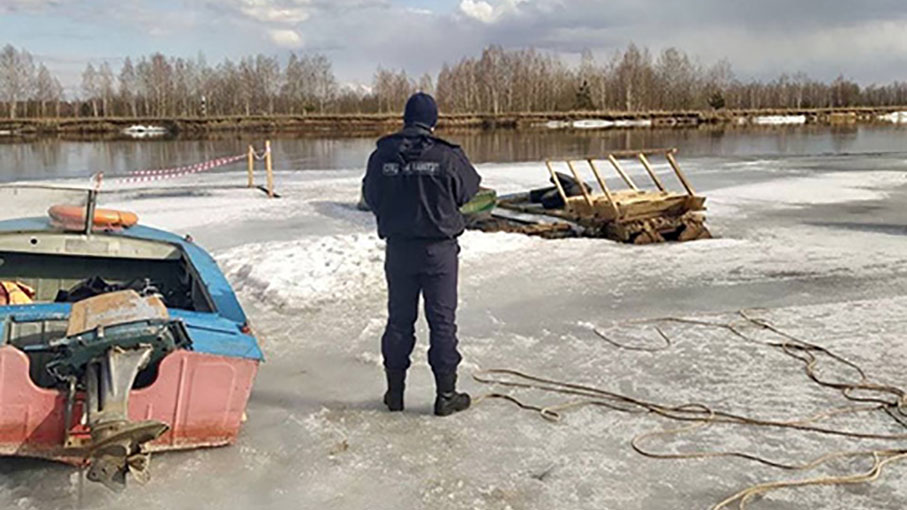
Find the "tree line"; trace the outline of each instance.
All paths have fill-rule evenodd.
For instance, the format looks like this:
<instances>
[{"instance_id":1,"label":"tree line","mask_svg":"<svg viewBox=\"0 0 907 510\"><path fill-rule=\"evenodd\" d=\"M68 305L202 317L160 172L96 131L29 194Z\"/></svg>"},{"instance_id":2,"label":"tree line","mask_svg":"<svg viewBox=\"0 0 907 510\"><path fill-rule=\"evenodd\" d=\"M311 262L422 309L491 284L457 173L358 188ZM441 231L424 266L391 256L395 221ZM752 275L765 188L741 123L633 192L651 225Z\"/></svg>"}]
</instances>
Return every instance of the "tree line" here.
<instances>
[{"instance_id":1,"label":"tree line","mask_svg":"<svg viewBox=\"0 0 907 510\"><path fill-rule=\"evenodd\" d=\"M435 94L442 111L450 113L505 113L583 110L627 111L838 107L907 105L907 82L862 86L842 76L830 82L815 80L802 73L784 74L771 81L739 79L727 59L705 66L681 50L671 47L653 56L649 50L632 44L604 60L597 60L590 51L584 51L578 65L569 65L556 55L532 49L507 50L495 45L485 48L480 55L445 64L437 75L410 76L405 70L377 68L370 86L341 85L335 76L331 61L324 55L291 53L286 61L260 54L210 65L202 54L195 58L170 57L157 53L135 59L125 58L116 71L107 63L85 65L78 89L66 94L58 78L26 50L7 45L0 50L0 113L9 118L70 117L175 117L327 113L358 114L399 112L408 95L419 90Z\"/></svg>"}]
</instances>

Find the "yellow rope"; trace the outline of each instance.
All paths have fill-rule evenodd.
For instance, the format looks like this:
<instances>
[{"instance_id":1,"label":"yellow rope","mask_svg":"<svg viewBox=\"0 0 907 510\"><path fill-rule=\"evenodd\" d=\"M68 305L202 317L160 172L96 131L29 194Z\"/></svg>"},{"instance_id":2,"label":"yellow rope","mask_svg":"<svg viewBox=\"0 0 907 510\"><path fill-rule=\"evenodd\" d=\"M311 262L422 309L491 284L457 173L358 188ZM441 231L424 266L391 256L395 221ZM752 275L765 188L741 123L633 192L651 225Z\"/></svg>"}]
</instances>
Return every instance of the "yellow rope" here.
<instances>
[{"instance_id":1,"label":"yellow rope","mask_svg":"<svg viewBox=\"0 0 907 510\"><path fill-rule=\"evenodd\" d=\"M739 501L738 510L744 510L748 501L755 496L779 489L809 486L853 484L870 482L878 479L886 465L907 458L907 450L880 450L871 452L875 461L874 465L868 472L849 475L821 477L802 480L772 482L755 485L737 493L712 507L712 510L721 510L735 501Z\"/></svg>"},{"instance_id":2,"label":"yellow rope","mask_svg":"<svg viewBox=\"0 0 907 510\"><path fill-rule=\"evenodd\" d=\"M756 485L739 492L714 506L712 510L721 510L735 501L739 502L739 509L743 509L752 497L772 491L792 487L862 483L877 479L886 465L907 458L907 450L865 450L832 452L801 464L784 463L741 451L716 451L673 453L657 453L643 449L639 444L647 439L681 434L709 426L716 423L790 429L849 438L900 441L907 440L907 434L880 434L836 429L817 425L820 421L839 415L883 410L903 426L907 426L907 392L898 387L871 382L865 371L855 363L823 347L795 337L764 320L752 317L745 311L739 311L740 320L727 323L672 317L634 321L636 323L670 322L725 329L744 340L780 349L783 353L802 362L807 376L818 385L839 390L845 398L862 404L834 408L808 417L784 421L759 419L716 410L698 402L675 406L660 404L590 386L532 375L517 370L498 368L480 371L472 376L477 382L510 388L531 389L579 398L560 404L544 407L526 403L507 393L490 393L476 398L476 403L489 399L504 399L523 409L537 412L548 421L561 421L564 411L585 406L599 406L627 413L651 413L678 421L694 422L690 425L636 435L631 441L632 448L643 456L664 459L682 459L736 457L787 470L811 470L834 459L872 457L875 462L871 471L850 475L820 477L802 480L773 482ZM819 359L817 353L822 354L854 370L859 376L859 381L846 383L823 380L815 372ZM660 328L655 327L666 345L659 347L636 347L619 342L594 329L594 333L610 344L622 349L646 352L655 352L669 349L674 343ZM748 336L741 329L739 322L770 331L784 340L778 342L765 342ZM854 392L875 393L880 396L854 396Z\"/></svg>"}]
</instances>

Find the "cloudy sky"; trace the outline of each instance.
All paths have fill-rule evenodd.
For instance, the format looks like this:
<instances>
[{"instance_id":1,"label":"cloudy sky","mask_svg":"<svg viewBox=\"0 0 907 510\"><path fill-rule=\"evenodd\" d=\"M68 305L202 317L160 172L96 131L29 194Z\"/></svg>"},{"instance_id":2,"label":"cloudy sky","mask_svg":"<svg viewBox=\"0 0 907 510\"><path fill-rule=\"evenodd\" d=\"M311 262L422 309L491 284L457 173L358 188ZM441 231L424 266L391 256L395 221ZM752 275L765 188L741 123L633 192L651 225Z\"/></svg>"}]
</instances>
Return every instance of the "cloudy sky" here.
<instances>
[{"instance_id":1,"label":"cloudy sky","mask_svg":"<svg viewBox=\"0 0 907 510\"><path fill-rule=\"evenodd\" d=\"M259 52L284 58L292 51L322 52L331 58L342 82L369 82L376 67L404 68L412 74L437 71L443 62L478 53L482 47L494 43L508 48L533 47L559 53L574 61L585 47L603 59L632 41L655 52L671 46L682 48L705 64L727 57L740 77L767 78L803 70L816 78L831 79L842 73L864 84L907 79L907 0L356 0L0 0L0 42L27 48L72 86L86 62L108 61L116 68L123 57L160 51L169 55L194 56L203 51L209 62Z\"/></svg>"}]
</instances>

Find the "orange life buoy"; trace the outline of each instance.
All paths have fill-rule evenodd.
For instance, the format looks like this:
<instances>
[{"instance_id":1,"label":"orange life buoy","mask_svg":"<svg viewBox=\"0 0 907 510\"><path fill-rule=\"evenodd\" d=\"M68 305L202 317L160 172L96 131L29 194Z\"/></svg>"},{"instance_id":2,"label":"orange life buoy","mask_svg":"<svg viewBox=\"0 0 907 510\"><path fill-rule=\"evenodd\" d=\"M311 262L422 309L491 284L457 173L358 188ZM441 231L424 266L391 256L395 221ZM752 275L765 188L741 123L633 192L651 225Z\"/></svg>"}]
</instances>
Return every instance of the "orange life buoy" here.
<instances>
[{"instance_id":1,"label":"orange life buoy","mask_svg":"<svg viewBox=\"0 0 907 510\"><path fill-rule=\"evenodd\" d=\"M136 214L131 212L108 209L97 209L94 211L93 226L104 228L127 228L133 226L138 223L138 218ZM84 207L68 205L56 205L51 207L48 211L49 216L54 220L68 227L72 226L77 227L84 225L86 212Z\"/></svg>"}]
</instances>

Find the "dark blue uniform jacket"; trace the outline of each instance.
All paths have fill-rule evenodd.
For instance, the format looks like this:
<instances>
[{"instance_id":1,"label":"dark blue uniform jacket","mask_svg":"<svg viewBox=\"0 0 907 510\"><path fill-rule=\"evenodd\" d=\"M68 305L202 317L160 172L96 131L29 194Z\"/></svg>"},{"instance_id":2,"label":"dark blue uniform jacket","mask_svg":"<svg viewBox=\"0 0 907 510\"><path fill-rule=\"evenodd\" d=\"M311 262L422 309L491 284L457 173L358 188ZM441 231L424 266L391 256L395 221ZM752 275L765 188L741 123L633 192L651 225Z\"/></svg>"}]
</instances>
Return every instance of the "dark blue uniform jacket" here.
<instances>
[{"instance_id":1,"label":"dark blue uniform jacket","mask_svg":"<svg viewBox=\"0 0 907 510\"><path fill-rule=\"evenodd\" d=\"M434 136L428 130L409 125L399 132L380 139L369 160L363 186L364 200L377 217L379 237L394 240L435 240L454 239L465 230L465 221L459 209L479 192L480 177L459 146Z\"/></svg>"}]
</instances>

